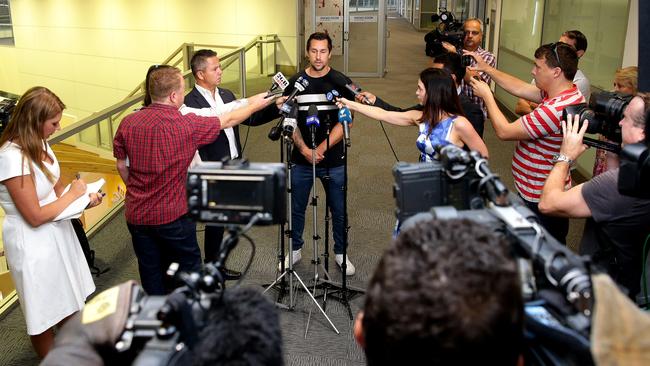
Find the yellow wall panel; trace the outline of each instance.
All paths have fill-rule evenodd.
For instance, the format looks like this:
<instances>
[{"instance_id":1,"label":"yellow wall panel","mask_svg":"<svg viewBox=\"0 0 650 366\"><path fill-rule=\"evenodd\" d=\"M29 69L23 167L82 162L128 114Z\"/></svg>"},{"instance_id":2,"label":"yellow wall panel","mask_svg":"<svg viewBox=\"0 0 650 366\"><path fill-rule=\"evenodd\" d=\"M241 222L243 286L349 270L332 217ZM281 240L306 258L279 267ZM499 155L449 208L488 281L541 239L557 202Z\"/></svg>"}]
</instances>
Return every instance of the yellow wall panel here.
<instances>
[{"instance_id":1,"label":"yellow wall panel","mask_svg":"<svg viewBox=\"0 0 650 366\"><path fill-rule=\"evenodd\" d=\"M1 47L0 89L20 94L33 85L42 85L50 88L61 97L71 111L80 118L123 98L141 82L149 66L163 61L184 42L242 46L258 34L276 33L281 36L282 44L277 55L278 64L296 65L296 0L269 1L265 0L137 0L22 0L12 2L12 17L15 35L15 47L7 48ZM256 70L257 54L254 50L247 56L247 69ZM219 50L222 55L227 50Z\"/></svg>"}]
</instances>

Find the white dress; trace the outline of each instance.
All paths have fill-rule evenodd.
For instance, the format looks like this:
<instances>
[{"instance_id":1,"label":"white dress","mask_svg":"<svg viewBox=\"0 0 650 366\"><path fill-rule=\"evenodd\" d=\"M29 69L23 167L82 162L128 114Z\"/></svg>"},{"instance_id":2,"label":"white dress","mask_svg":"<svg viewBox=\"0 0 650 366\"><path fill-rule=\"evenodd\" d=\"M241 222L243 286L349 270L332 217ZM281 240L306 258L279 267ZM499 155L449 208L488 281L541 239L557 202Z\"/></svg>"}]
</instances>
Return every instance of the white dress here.
<instances>
[{"instance_id":1,"label":"white dress","mask_svg":"<svg viewBox=\"0 0 650 366\"><path fill-rule=\"evenodd\" d=\"M26 321L28 335L36 335L42 333L69 315L83 308L85 300L95 289L91 274L73 227L70 221L49 222L35 228L26 222L16 208L4 184L0 184L0 204L5 212L3 231L4 249L18 296ZM19 146L12 143L7 143L0 148L0 183L12 177L27 175L22 179L31 179L28 161L23 159ZM39 204L43 206L58 199L53 189L54 185L36 165L32 164L35 177L35 184ZM59 163L48 145L46 150L53 159L53 164L44 163L58 181L60 174Z\"/></svg>"}]
</instances>

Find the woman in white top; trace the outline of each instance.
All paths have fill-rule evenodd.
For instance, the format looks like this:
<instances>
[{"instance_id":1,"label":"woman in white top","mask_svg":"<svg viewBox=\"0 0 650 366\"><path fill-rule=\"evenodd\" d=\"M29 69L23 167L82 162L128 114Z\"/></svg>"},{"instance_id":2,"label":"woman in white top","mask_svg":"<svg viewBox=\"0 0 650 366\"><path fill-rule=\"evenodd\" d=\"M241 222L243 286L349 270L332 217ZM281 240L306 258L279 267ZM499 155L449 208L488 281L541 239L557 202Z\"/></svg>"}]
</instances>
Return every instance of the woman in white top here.
<instances>
[{"instance_id":1,"label":"woman in white top","mask_svg":"<svg viewBox=\"0 0 650 366\"><path fill-rule=\"evenodd\" d=\"M65 106L55 94L43 87L32 87L21 97L4 132L0 138L0 203L6 214L3 226L3 239L7 259L27 325L27 330L35 350L40 357L45 357L54 340L53 327L61 323L83 307L85 300L95 289L89 269L70 220L53 221L65 208L86 192L86 184L81 180L74 180L67 192L63 194L64 186L60 180L60 169L56 157L45 140L60 128L59 123ZM89 207L95 206L101 202L101 194L91 194Z\"/></svg>"}]
</instances>

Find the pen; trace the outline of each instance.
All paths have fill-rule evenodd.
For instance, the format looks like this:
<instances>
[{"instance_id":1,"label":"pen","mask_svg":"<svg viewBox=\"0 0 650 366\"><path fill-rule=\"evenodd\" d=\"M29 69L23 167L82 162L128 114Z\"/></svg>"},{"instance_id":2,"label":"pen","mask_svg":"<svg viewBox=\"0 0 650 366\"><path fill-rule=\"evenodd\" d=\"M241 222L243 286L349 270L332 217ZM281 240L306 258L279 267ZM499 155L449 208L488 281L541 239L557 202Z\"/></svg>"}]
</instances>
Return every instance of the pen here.
<instances>
[{"instance_id":1,"label":"pen","mask_svg":"<svg viewBox=\"0 0 650 366\"><path fill-rule=\"evenodd\" d=\"M80 173L76 173L75 177L77 181L78 180L80 179Z\"/></svg>"}]
</instances>

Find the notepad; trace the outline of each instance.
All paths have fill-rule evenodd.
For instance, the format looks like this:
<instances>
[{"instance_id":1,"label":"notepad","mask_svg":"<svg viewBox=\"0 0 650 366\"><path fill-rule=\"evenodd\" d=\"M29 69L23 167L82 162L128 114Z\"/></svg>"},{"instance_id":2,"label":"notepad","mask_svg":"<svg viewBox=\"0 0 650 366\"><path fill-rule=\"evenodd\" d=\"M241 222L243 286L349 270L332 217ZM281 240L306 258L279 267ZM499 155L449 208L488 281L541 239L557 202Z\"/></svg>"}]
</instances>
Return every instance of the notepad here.
<instances>
[{"instance_id":1,"label":"notepad","mask_svg":"<svg viewBox=\"0 0 650 366\"><path fill-rule=\"evenodd\" d=\"M87 184L87 188L86 193L74 201L61 212L53 221L67 220L68 219L79 218L83 212L90 202L89 193L97 193L100 189L105 183L105 179L101 178L95 182ZM65 193L71 188L69 183L68 186L64 189L63 193Z\"/></svg>"}]
</instances>

